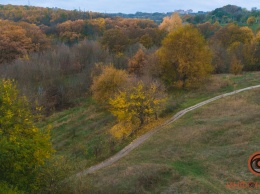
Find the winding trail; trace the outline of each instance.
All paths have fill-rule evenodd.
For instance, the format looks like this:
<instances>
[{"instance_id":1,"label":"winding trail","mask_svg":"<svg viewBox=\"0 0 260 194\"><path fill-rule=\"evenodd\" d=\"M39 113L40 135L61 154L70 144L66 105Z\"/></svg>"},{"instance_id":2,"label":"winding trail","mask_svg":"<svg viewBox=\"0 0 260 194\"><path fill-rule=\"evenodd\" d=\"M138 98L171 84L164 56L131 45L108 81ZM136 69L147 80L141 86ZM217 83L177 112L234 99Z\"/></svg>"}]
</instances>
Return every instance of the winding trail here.
<instances>
[{"instance_id":1,"label":"winding trail","mask_svg":"<svg viewBox=\"0 0 260 194\"><path fill-rule=\"evenodd\" d=\"M114 163L128 154L134 149L144 142L145 141L155 133L165 126L170 124L180 118L188 112L189 112L202 106L211 102L219 99L224 97L234 95L234 94L249 90L256 88L260 88L260 85L255 85L257 86L253 86L233 91L233 92L223 94L210 99L206 100L195 105L180 111L174 115L174 116L167 120L162 124L156 127L152 130L139 137L132 142L120 151L113 156L100 163L89 168L83 171L76 174L76 176L81 176L92 173L100 169L110 165Z\"/></svg>"}]
</instances>

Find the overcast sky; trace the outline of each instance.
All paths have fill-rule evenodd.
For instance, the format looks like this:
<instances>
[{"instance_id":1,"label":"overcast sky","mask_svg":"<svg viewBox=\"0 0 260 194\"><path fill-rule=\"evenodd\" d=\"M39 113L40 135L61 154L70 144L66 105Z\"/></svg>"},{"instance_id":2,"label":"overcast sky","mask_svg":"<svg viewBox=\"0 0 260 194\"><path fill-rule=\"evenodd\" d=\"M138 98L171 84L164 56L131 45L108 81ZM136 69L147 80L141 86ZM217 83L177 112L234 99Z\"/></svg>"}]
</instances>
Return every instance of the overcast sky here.
<instances>
[{"instance_id":1,"label":"overcast sky","mask_svg":"<svg viewBox=\"0 0 260 194\"><path fill-rule=\"evenodd\" d=\"M134 13L138 11L145 12L169 12L173 11L177 9L182 9L186 10L189 9L193 9L195 12L200 11L210 11L228 4L236 5L251 10L252 7L256 7L260 8L260 0L40 0L30 0L30 5L36 6L47 7L55 7L72 10L75 9L79 9L87 11L91 11L113 13L117 12L128 13ZM4 4L27 5L29 0L0 0L0 4Z\"/></svg>"}]
</instances>

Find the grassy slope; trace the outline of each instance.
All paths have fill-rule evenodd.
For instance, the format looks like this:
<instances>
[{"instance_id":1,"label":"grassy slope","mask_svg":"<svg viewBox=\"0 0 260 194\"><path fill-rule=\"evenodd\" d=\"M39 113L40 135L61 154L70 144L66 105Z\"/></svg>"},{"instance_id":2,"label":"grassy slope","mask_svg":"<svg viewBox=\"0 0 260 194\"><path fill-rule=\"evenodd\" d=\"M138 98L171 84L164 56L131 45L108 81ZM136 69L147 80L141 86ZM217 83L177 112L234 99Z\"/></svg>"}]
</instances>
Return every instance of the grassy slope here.
<instances>
[{"instance_id":1,"label":"grassy slope","mask_svg":"<svg viewBox=\"0 0 260 194\"><path fill-rule=\"evenodd\" d=\"M134 137L129 138L122 142L115 142L108 131L115 123L115 119L107 112L99 108L97 104L90 98L88 98L81 101L79 106L53 115L39 125L43 128L50 124L53 128L52 133L52 140L55 148L58 154L66 156L66 158L72 160L71 164L75 166L75 171L79 171L101 161L117 152L130 142ZM182 91L184 90L174 91L170 96L170 98L166 108L162 115L166 118L171 115L180 110L193 105L201 101L217 95L226 92L252 85L260 84L260 72L256 73L248 73L240 76L226 75L217 75L212 77L209 82L196 91ZM94 155L97 151L98 156ZM150 127L147 125L146 130Z\"/></svg>"},{"instance_id":2,"label":"grassy slope","mask_svg":"<svg viewBox=\"0 0 260 194\"><path fill-rule=\"evenodd\" d=\"M115 120L111 114L99 108L97 104L90 98L86 98L80 102L80 105L78 106L53 115L45 120L44 122L40 123L40 127L52 126L51 136L54 147L59 155L67 156L65 158L72 160L71 164L75 164L75 168L83 169L96 163L103 160L108 157L112 154L121 149L122 147L112 146L112 139L107 130L112 127L115 122Z\"/></svg>"},{"instance_id":3,"label":"grassy slope","mask_svg":"<svg viewBox=\"0 0 260 194\"><path fill-rule=\"evenodd\" d=\"M231 190L226 188L225 183L231 181L256 181L257 177L250 173L247 167L247 160L252 153L259 150L260 144L259 140L260 110L260 88L253 91L248 91L216 101L194 111L189 113L176 122L166 127L142 145L127 156L115 164L94 174L86 176L76 183L77 187L77 193L83 192L96 193L141 193L150 192L155 193L159 192L166 193L248 193L257 193L257 190Z\"/></svg>"}]
</instances>

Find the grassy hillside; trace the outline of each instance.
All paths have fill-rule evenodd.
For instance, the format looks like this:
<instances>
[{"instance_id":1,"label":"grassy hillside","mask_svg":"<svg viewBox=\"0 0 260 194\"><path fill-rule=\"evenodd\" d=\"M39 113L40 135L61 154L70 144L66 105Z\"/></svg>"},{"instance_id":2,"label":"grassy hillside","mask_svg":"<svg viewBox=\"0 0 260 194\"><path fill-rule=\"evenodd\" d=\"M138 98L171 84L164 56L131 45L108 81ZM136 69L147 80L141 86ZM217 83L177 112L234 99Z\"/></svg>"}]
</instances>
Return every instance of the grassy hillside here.
<instances>
[{"instance_id":1,"label":"grassy hillside","mask_svg":"<svg viewBox=\"0 0 260 194\"><path fill-rule=\"evenodd\" d=\"M230 189L226 188L226 182L249 181L260 181L260 179L250 173L247 167L247 161L250 155L259 150L260 103L259 99L260 93L260 89L255 89L216 101L194 111L189 113L176 122L166 127L130 154L113 165L90 175L83 177L75 183L76 193L143 193L147 192L158 193L230 193L256 193L260 190L239 189Z\"/></svg>"},{"instance_id":2,"label":"grassy hillside","mask_svg":"<svg viewBox=\"0 0 260 194\"><path fill-rule=\"evenodd\" d=\"M51 134L54 147L57 151L57 154L64 156L75 169L75 173L80 171L109 157L117 152L132 141L136 136L140 135L146 131L159 124L164 120L178 111L185 108L193 105L197 103L215 96L219 94L231 91L235 89L243 88L248 86L260 84L260 72L248 73L238 76L230 75L214 75L202 86L198 89L189 91L183 90L178 90L172 91L169 95L169 100L164 111L162 112L160 120L145 126L137 135L128 138L122 141L117 141L110 135L109 130L116 122L114 117L108 112L101 108L89 97L85 99L81 99L78 106L53 115L45 119L46 120L39 124L42 129L50 125L52 126Z\"/></svg>"}]
</instances>

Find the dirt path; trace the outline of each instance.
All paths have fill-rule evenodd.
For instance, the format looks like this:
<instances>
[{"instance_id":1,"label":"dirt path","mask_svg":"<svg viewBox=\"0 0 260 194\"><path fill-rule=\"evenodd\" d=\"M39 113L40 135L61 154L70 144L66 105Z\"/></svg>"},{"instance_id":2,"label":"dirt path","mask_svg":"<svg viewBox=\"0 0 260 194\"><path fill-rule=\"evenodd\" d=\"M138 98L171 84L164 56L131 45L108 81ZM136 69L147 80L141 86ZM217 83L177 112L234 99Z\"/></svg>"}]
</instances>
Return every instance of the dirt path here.
<instances>
[{"instance_id":1,"label":"dirt path","mask_svg":"<svg viewBox=\"0 0 260 194\"><path fill-rule=\"evenodd\" d=\"M172 117L166 121L162 124L156 127L152 130L139 137L116 154L115 155L100 163L91 167L84 171L77 173L77 176L81 176L83 175L92 173L100 169L110 165L114 163L131 152L131 151L137 147L145 141L155 133L165 126L175 121L181 117L188 112L198 108L204 105L221 98L239 93L243 91L249 90L260 87L260 85L255 85L257 86L253 86L238 90L236 90L232 92L223 94L207 100L190 107L178 112Z\"/></svg>"}]
</instances>

